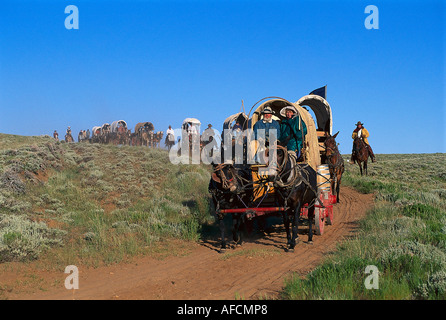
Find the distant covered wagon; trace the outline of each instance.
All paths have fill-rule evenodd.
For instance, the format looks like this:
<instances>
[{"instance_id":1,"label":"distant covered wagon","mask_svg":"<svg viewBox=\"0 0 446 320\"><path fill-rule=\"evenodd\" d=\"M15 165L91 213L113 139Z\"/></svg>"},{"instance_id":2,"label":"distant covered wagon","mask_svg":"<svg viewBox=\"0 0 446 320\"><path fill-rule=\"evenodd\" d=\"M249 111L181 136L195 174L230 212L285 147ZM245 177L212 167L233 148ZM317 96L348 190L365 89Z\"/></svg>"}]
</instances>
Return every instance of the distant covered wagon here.
<instances>
[{"instance_id":1,"label":"distant covered wagon","mask_svg":"<svg viewBox=\"0 0 446 320\"><path fill-rule=\"evenodd\" d=\"M190 138L192 134L196 134L199 138L200 133L200 129L201 123L198 119L194 118L187 118L183 120L182 127L183 132L187 134L189 137Z\"/></svg>"},{"instance_id":2,"label":"distant covered wagon","mask_svg":"<svg viewBox=\"0 0 446 320\"><path fill-rule=\"evenodd\" d=\"M141 122L136 124L134 132L140 135L142 132L143 131L149 132L154 130L154 125L150 122Z\"/></svg>"},{"instance_id":3,"label":"distant covered wagon","mask_svg":"<svg viewBox=\"0 0 446 320\"><path fill-rule=\"evenodd\" d=\"M111 127L109 123L104 123L101 128L102 130L102 135L109 133L111 129Z\"/></svg>"},{"instance_id":4,"label":"distant covered wagon","mask_svg":"<svg viewBox=\"0 0 446 320\"><path fill-rule=\"evenodd\" d=\"M102 127L100 126L94 126L92 129L91 140L89 140L93 143L98 143L100 142L100 138L102 134Z\"/></svg>"},{"instance_id":5,"label":"distant covered wagon","mask_svg":"<svg viewBox=\"0 0 446 320\"><path fill-rule=\"evenodd\" d=\"M123 120L117 120L112 123L110 129L111 127L110 137L108 142L115 145L125 145L129 144L130 137L128 131L127 127L127 123Z\"/></svg>"},{"instance_id":6,"label":"distant covered wagon","mask_svg":"<svg viewBox=\"0 0 446 320\"><path fill-rule=\"evenodd\" d=\"M111 125L111 132L123 133L127 132L127 123L123 120L116 120L118 121L114 121Z\"/></svg>"},{"instance_id":7,"label":"distant covered wagon","mask_svg":"<svg viewBox=\"0 0 446 320\"><path fill-rule=\"evenodd\" d=\"M92 129L92 137L100 136L102 131L102 130L101 126L94 126Z\"/></svg>"}]
</instances>

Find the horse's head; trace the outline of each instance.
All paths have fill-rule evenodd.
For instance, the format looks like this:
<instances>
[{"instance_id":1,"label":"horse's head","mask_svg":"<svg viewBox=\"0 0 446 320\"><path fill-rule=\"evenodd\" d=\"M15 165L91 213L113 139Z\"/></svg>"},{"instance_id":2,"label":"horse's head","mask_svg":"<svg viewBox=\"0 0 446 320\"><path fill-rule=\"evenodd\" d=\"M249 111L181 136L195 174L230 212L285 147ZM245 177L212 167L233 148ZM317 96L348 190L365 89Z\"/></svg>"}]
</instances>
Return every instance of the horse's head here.
<instances>
[{"instance_id":1,"label":"horse's head","mask_svg":"<svg viewBox=\"0 0 446 320\"><path fill-rule=\"evenodd\" d=\"M328 136L324 142L324 146L326 151L326 156L329 157L331 156L338 150L336 140L335 140L338 134L339 134L339 130L335 135L331 136L331 135Z\"/></svg>"},{"instance_id":2,"label":"horse's head","mask_svg":"<svg viewBox=\"0 0 446 320\"><path fill-rule=\"evenodd\" d=\"M236 194L238 187L238 183L236 170L233 165L229 164L220 164L218 165L214 165L214 170L212 174L212 179L219 187L223 191L229 191Z\"/></svg>"}]
</instances>

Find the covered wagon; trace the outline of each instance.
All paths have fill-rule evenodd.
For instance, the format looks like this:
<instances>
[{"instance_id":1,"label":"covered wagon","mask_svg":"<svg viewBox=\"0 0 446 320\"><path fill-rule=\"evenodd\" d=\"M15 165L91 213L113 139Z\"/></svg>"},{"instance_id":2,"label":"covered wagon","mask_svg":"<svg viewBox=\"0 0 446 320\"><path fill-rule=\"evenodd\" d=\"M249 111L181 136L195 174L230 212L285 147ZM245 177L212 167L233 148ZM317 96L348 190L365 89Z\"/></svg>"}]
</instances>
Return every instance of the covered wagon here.
<instances>
[{"instance_id":1,"label":"covered wagon","mask_svg":"<svg viewBox=\"0 0 446 320\"><path fill-rule=\"evenodd\" d=\"M241 164L237 160L237 156L232 152L232 163L222 156L222 163L214 166L214 171L210 184L210 191L213 195L217 217L221 218L226 214L236 215L241 219L252 219L278 213L285 215L285 212L299 210L298 214L302 218L307 218L313 221L313 214L317 234L323 234L325 223L331 224L333 220L333 205L336 201L330 186L330 176L324 144L325 139L331 135L333 122L331 108L325 99L317 95L309 94L294 102L278 97L265 98L257 102L251 109L248 115L241 113L228 117L223 124L223 130L233 128L236 118L242 123L243 136L242 140L243 160ZM302 128L303 146L299 153L288 151L286 145L277 144L267 145L262 149L258 140L251 139L254 135L252 131L256 123L261 120L262 112L268 106L273 112L272 118L281 123L285 121L284 107L290 107L298 113L300 121L304 123L300 128L306 127L306 134ZM291 202L293 193L297 190L299 185L305 189L304 195L313 194L312 198L303 198L297 202ZM225 141L222 154L228 151L228 145ZM299 203L298 207L290 207L290 203ZM270 156L277 151L277 156ZM308 216L310 208L312 216Z\"/></svg>"},{"instance_id":2,"label":"covered wagon","mask_svg":"<svg viewBox=\"0 0 446 320\"><path fill-rule=\"evenodd\" d=\"M121 133L127 132L127 123L123 120L116 120L118 121L114 121L111 125L111 131L112 133L116 132Z\"/></svg>"}]
</instances>

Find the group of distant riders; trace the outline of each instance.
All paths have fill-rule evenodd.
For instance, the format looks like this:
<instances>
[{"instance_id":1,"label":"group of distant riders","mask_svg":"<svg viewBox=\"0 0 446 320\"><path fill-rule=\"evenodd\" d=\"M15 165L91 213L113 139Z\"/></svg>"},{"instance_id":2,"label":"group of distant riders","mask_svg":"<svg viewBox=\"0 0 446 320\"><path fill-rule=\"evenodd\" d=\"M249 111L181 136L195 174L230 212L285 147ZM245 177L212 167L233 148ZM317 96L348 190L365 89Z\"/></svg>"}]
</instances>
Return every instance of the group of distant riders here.
<instances>
[{"instance_id":1,"label":"group of distant riders","mask_svg":"<svg viewBox=\"0 0 446 320\"><path fill-rule=\"evenodd\" d=\"M78 135L78 142L80 142L85 141L90 139L90 130L88 129L86 130L80 130L79 134ZM70 137L71 139L69 140L73 141L75 141L74 140L71 134L71 127L69 126L66 131L66 138ZM53 133L53 138L57 140L59 140L59 135L56 129Z\"/></svg>"}]
</instances>

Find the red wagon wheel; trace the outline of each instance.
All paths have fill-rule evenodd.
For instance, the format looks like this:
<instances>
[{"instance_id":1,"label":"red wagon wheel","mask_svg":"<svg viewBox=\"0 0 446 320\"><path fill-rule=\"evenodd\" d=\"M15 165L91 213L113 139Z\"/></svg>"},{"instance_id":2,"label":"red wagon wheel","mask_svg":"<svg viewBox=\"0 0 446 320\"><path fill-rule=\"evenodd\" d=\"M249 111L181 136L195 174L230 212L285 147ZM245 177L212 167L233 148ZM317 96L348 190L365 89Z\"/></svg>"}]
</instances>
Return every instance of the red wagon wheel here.
<instances>
[{"instance_id":1,"label":"red wagon wheel","mask_svg":"<svg viewBox=\"0 0 446 320\"><path fill-rule=\"evenodd\" d=\"M320 208L316 207L315 210L315 222L316 234L318 235L322 235L324 231L325 219L324 208Z\"/></svg>"}]
</instances>

